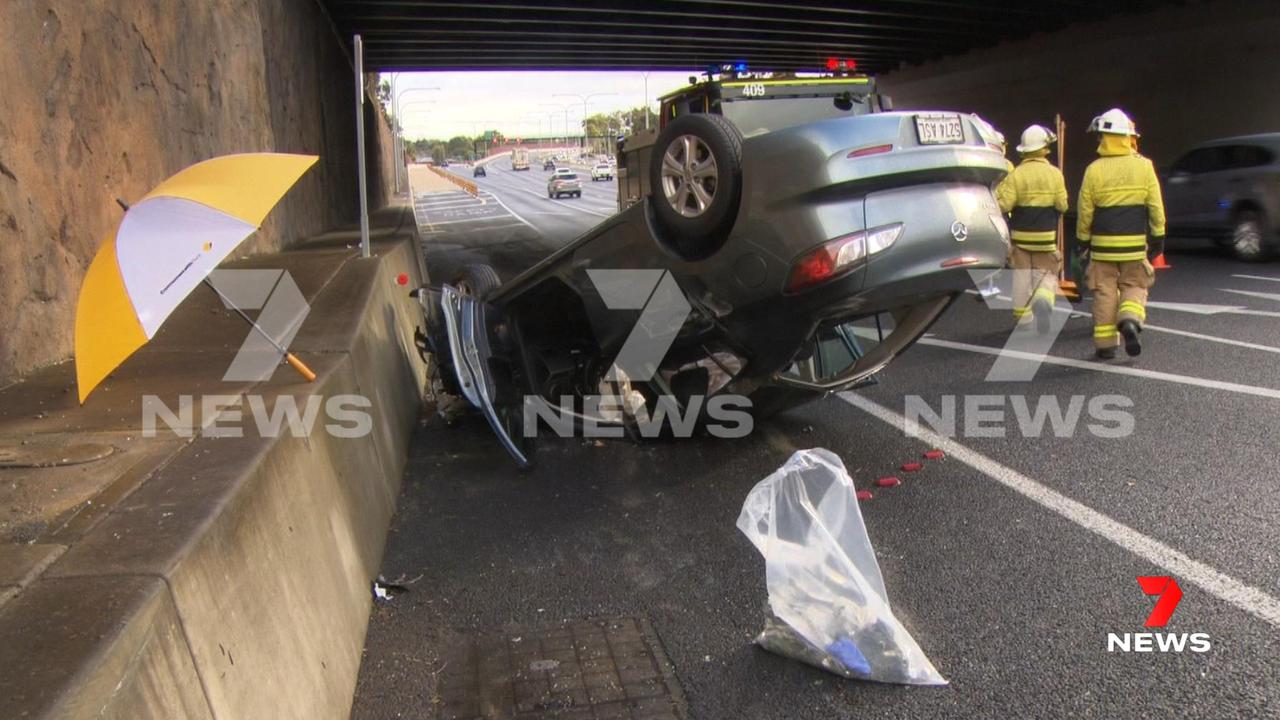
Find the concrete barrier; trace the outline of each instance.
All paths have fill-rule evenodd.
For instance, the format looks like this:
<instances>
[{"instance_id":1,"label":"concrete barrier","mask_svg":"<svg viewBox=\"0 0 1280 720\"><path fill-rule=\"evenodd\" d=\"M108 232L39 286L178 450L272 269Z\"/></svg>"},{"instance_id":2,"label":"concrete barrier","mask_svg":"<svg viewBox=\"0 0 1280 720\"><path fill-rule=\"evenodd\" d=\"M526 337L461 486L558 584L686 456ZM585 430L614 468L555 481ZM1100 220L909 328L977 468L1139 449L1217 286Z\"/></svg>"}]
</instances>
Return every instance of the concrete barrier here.
<instances>
[{"instance_id":1,"label":"concrete barrier","mask_svg":"<svg viewBox=\"0 0 1280 720\"><path fill-rule=\"evenodd\" d=\"M422 313L407 292L425 277L411 210L400 207L375 215L374 257L363 261L352 247L353 233L333 233L287 253L251 258L243 266L288 268L312 306L292 347L319 375L308 384L284 367L267 381L230 391L241 397L257 395L265 407L278 408L283 397L304 407L308 397L367 396L373 432L345 438L352 425L319 413L314 432L273 437L244 422L242 437L213 437L214 423L235 427L228 412L201 420L204 431L146 470L144 479L79 536L67 541L66 550L0 606L0 716L39 718L344 718L349 714L371 602L370 581L376 574L424 390L425 368L414 348L414 331ZM215 359L187 365L185 373L223 371L228 354L243 338L244 325L230 340L199 324L218 308L202 307L194 296L169 323L177 323L166 343L135 356L106 386L113 400L155 391L168 401L200 384L129 369L166 356L169 367L196 355Z\"/></svg>"},{"instance_id":2,"label":"concrete barrier","mask_svg":"<svg viewBox=\"0 0 1280 720\"><path fill-rule=\"evenodd\" d=\"M474 196L478 196L479 192L477 185L454 174L444 171L443 169L433 165L429 169L434 173L463 189L465 191Z\"/></svg>"}]
</instances>

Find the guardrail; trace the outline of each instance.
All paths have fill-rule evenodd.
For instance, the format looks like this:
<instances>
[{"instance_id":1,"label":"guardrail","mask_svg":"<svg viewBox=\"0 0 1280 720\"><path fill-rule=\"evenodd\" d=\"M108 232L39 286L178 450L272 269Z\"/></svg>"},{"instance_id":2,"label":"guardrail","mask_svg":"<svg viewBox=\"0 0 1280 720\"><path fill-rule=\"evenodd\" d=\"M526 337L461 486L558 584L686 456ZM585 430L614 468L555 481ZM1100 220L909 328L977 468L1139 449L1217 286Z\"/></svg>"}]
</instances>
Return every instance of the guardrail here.
<instances>
[{"instance_id":1,"label":"guardrail","mask_svg":"<svg viewBox=\"0 0 1280 720\"><path fill-rule=\"evenodd\" d=\"M452 173L447 172L436 166L433 165L428 168L436 174L460 187L462 189L472 195L478 197L479 191L478 187L475 183L466 180Z\"/></svg>"}]
</instances>

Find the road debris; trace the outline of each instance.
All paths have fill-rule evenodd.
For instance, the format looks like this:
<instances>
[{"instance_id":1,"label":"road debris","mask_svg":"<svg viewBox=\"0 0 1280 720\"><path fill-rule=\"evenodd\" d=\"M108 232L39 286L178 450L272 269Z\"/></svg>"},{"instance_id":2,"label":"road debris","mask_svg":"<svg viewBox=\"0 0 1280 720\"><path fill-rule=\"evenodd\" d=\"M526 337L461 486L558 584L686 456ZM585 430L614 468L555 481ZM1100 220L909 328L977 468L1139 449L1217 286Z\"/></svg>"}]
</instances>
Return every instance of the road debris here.
<instances>
[{"instance_id":1,"label":"road debris","mask_svg":"<svg viewBox=\"0 0 1280 720\"><path fill-rule=\"evenodd\" d=\"M390 602L397 595L409 592L409 588L400 584L389 582L381 575L371 583L371 590L375 601L382 603Z\"/></svg>"},{"instance_id":2,"label":"road debris","mask_svg":"<svg viewBox=\"0 0 1280 720\"><path fill-rule=\"evenodd\" d=\"M736 525L765 557L768 596L772 613L756 642L766 650L810 664L844 677L905 684L942 685L947 683L891 611L880 571L856 502L848 502L854 494L853 482L839 457L825 449L798 450L782 467L756 485L747 496Z\"/></svg>"}]
</instances>

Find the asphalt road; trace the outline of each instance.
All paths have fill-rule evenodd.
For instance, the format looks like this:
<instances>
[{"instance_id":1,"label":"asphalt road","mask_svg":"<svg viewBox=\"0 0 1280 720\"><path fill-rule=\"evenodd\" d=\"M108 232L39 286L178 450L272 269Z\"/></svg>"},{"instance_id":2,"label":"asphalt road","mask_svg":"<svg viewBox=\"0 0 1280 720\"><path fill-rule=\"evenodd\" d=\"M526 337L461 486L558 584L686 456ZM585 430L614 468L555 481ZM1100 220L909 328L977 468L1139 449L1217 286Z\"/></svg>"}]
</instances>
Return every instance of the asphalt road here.
<instances>
[{"instance_id":1,"label":"asphalt road","mask_svg":"<svg viewBox=\"0 0 1280 720\"><path fill-rule=\"evenodd\" d=\"M418 431L384 561L384 575L411 581L411 592L373 610L354 718L431 717L442 646L476 629L628 614L648 618L674 664L694 718L1007 718L1094 717L1262 718L1280 716L1280 472L1275 458L1280 411L1280 264L1243 265L1197 243L1175 243L1153 294L1153 306L1140 359L1093 363L1088 320L1070 319L1032 382L993 382L985 379L1013 324L1007 314L962 297L924 340L884 371L880 383L849 398L834 397L787 413L738 441L699 439L641 444L541 438L535 470L517 474L479 417L449 429L427 415ZM753 647L768 607L762 559L733 525L748 491L798 448L826 447L842 457L860 489L891 473L904 481L860 504L895 613L951 685L943 688L915 688L846 681ZM525 261L560 244L595 222L595 216L537 196L539 173L496 172L480 184L536 229L527 239L492 241L503 232L435 232L426 240L429 264L496 253L499 262ZM1120 395L1134 424L1127 438L1100 437L1087 410L1068 436L1024 437L1010 409L1003 438L964 433L965 396L1023 397L1031 403ZM1153 602L1135 580L1139 575L1172 575L1185 593L1164 633L1208 633L1213 648L1207 653L1108 653L1107 633L1140 633ZM960 430L954 438L908 436L899 419L911 404L942 408L948 396L957 398ZM898 466L938 446L949 456L917 473L897 473Z\"/></svg>"},{"instance_id":2,"label":"asphalt road","mask_svg":"<svg viewBox=\"0 0 1280 720\"><path fill-rule=\"evenodd\" d=\"M503 159L488 164L486 177L473 177L469 167L450 168L461 176L476 183L482 192L476 199L464 192L440 193L415 197L415 205L424 239L427 262L433 281L446 282L456 278L462 267L471 263L491 264L505 280L615 213L617 192L615 181L591 181L589 173L579 172L583 189L582 198L547 198L547 181L551 173L538 167L518 172L512 170L509 160Z\"/></svg>"}]
</instances>

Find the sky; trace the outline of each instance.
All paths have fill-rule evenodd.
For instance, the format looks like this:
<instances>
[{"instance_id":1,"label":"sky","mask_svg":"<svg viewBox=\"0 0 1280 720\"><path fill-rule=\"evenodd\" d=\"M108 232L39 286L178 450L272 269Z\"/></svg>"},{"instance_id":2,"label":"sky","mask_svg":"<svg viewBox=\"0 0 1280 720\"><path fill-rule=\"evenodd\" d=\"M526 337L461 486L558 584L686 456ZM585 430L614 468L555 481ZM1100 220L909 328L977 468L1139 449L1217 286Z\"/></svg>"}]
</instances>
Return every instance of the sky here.
<instances>
[{"instance_id":1,"label":"sky","mask_svg":"<svg viewBox=\"0 0 1280 720\"><path fill-rule=\"evenodd\" d=\"M588 97L587 116L644 105L646 80L643 71L503 71L499 72L425 72L383 73L381 78L393 82L400 98L405 138L409 139L430 138L445 139L459 135L471 136L490 129L499 130L509 137L558 133L564 133L566 105L570 132L580 132L583 107L582 97L555 97L564 94ZM655 98L685 84L692 72L649 71L648 76L648 100L656 108ZM440 88L436 90L407 90L412 88Z\"/></svg>"}]
</instances>

